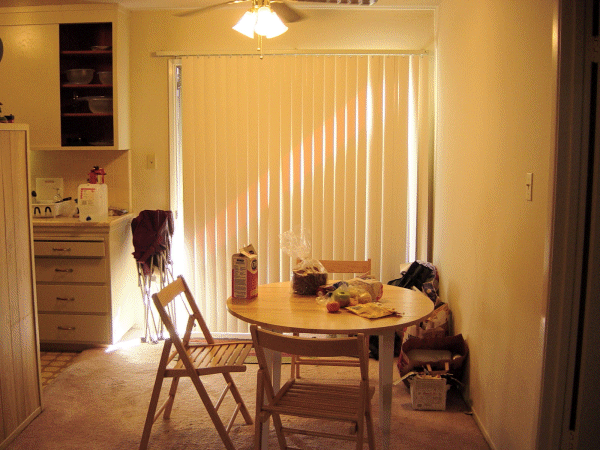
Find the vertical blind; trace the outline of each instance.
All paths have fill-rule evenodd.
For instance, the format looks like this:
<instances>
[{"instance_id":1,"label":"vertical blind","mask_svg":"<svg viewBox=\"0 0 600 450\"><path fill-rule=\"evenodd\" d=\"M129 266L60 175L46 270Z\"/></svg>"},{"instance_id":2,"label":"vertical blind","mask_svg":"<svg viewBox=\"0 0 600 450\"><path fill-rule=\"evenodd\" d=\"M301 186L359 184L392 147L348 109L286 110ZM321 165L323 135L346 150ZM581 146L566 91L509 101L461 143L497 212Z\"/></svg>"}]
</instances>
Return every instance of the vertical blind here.
<instances>
[{"instance_id":1,"label":"vertical blind","mask_svg":"<svg viewBox=\"0 0 600 450\"><path fill-rule=\"evenodd\" d=\"M373 275L384 282L399 275L399 265L414 258L417 232L418 152L429 147L427 108L421 106L428 103L428 58L418 55L270 55L263 58L251 55L185 57L182 62L183 224L191 281L199 304L211 330L231 334L247 332L247 325L228 315L225 305L231 290L231 257L240 248L251 242L257 250L259 263L259 283L289 280L294 261L280 249L280 234L291 229L307 229L314 259L372 259Z\"/></svg>"}]
</instances>

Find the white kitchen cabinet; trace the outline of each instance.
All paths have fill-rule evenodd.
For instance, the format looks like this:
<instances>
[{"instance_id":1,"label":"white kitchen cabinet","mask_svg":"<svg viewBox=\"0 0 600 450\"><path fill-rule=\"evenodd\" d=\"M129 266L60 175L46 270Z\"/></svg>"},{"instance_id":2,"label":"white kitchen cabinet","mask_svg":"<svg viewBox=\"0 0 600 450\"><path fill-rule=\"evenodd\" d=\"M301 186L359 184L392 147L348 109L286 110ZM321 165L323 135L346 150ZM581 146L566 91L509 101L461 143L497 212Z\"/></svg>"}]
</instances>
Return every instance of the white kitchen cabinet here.
<instances>
[{"instance_id":1,"label":"white kitchen cabinet","mask_svg":"<svg viewBox=\"0 0 600 450\"><path fill-rule=\"evenodd\" d=\"M34 246L37 289L40 342L44 348L59 347L63 345L80 347L109 345L117 343L127 331L138 324L141 313L141 299L137 282L137 272L132 245L131 222L133 214L109 218L108 222L87 223L71 218L34 219Z\"/></svg>"},{"instance_id":2,"label":"white kitchen cabinet","mask_svg":"<svg viewBox=\"0 0 600 450\"><path fill-rule=\"evenodd\" d=\"M56 88L60 79L58 52L59 37L57 24L43 24L35 25L25 24L10 26L0 25L0 37L3 41L4 51L3 58L0 64L0 86L2 86L2 113L15 115L16 121L28 123L30 128L30 148L58 148L61 142L60 135L60 91Z\"/></svg>"},{"instance_id":3,"label":"white kitchen cabinet","mask_svg":"<svg viewBox=\"0 0 600 450\"><path fill-rule=\"evenodd\" d=\"M35 283L33 272L33 254L32 229L28 208L24 207L28 202L27 147L29 130L27 126L16 124L0 124L0 276L2 280L0 284L0 448L4 448L42 411L39 351L36 324Z\"/></svg>"},{"instance_id":4,"label":"white kitchen cabinet","mask_svg":"<svg viewBox=\"0 0 600 450\"><path fill-rule=\"evenodd\" d=\"M0 8L0 37L4 44L4 55L0 72L0 86L7 87L2 91L3 114L13 114L17 121L29 122L31 131L31 150L128 150L130 146L129 125L129 13L114 4L97 5L56 5L44 7L28 7ZM90 85L75 88L67 83L64 72L66 68L91 68L97 71L112 71L112 84L100 83L97 73ZM87 101L74 99L75 97L104 96L113 98L112 112L105 114L93 113L87 109ZM99 51L96 46L104 44L109 48ZM84 110L76 110L75 104L80 105Z\"/></svg>"}]
</instances>

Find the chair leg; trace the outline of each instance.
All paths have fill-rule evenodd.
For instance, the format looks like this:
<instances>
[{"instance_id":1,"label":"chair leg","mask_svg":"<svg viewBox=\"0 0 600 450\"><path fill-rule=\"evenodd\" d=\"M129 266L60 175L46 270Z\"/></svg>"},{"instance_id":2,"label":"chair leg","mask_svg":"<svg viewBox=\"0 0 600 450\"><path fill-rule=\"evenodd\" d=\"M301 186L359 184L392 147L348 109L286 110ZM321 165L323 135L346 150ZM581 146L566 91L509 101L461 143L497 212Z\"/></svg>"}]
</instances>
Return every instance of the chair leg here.
<instances>
[{"instance_id":1,"label":"chair leg","mask_svg":"<svg viewBox=\"0 0 600 450\"><path fill-rule=\"evenodd\" d=\"M355 424L357 425L356 444L356 450L362 450L363 446L365 422L365 417L363 417Z\"/></svg>"},{"instance_id":2,"label":"chair leg","mask_svg":"<svg viewBox=\"0 0 600 450\"><path fill-rule=\"evenodd\" d=\"M368 404L365 415L367 432L368 441L369 449L371 450L375 450L375 440L373 422L370 406Z\"/></svg>"},{"instance_id":3,"label":"chair leg","mask_svg":"<svg viewBox=\"0 0 600 450\"><path fill-rule=\"evenodd\" d=\"M236 450L234 445L222 421L201 381L198 377L193 377L192 380L195 387L221 439L227 450Z\"/></svg>"},{"instance_id":4,"label":"chair leg","mask_svg":"<svg viewBox=\"0 0 600 450\"><path fill-rule=\"evenodd\" d=\"M223 373L226 382L229 384L231 393L236 403L240 405L240 411L247 425L253 424L253 420L244 402L230 373Z\"/></svg>"},{"instance_id":5,"label":"chair leg","mask_svg":"<svg viewBox=\"0 0 600 450\"><path fill-rule=\"evenodd\" d=\"M157 374L147 414L145 423L139 448L139 450L146 450L148 446L152 427L155 420L155 415L162 386L164 378L164 373L166 366L171 346L171 342L168 339L163 346L163 351L157 372Z\"/></svg>"},{"instance_id":6,"label":"chair leg","mask_svg":"<svg viewBox=\"0 0 600 450\"><path fill-rule=\"evenodd\" d=\"M282 430L283 426L281 420L280 415L276 413L272 413L273 422L277 437L279 445L281 450L285 450L288 448L286 438Z\"/></svg>"},{"instance_id":7,"label":"chair leg","mask_svg":"<svg viewBox=\"0 0 600 450\"><path fill-rule=\"evenodd\" d=\"M296 355L292 355L291 357L290 368L290 376L291 378L295 378L296 376Z\"/></svg>"},{"instance_id":8,"label":"chair leg","mask_svg":"<svg viewBox=\"0 0 600 450\"><path fill-rule=\"evenodd\" d=\"M166 404L164 412L164 419L170 419L172 409L175 399L175 397L179 382L180 378L175 376L172 380L171 387L169 391L169 395Z\"/></svg>"},{"instance_id":9,"label":"chair leg","mask_svg":"<svg viewBox=\"0 0 600 450\"><path fill-rule=\"evenodd\" d=\"M256 450L262 450L262 436L263 432L262 407L264 399L264 379L260 370L258 371L257 378L256 403L255 427L254 448Z\"/></svg>"},{"instance_id":10,"label":"chair leg","mask_svg":"<svg viewBox=\"0 0 600 450\"><path fill-rule=\"evenodd\" d=\"M297 355L292 355L291 358L291 363L290 367L291 371L291 376L289 376L293 379L296 378L300 378L300 365L297 361ZM299 333L295 332L294 331L293 336L299 336Z\"/></svg>"}]
</instances>

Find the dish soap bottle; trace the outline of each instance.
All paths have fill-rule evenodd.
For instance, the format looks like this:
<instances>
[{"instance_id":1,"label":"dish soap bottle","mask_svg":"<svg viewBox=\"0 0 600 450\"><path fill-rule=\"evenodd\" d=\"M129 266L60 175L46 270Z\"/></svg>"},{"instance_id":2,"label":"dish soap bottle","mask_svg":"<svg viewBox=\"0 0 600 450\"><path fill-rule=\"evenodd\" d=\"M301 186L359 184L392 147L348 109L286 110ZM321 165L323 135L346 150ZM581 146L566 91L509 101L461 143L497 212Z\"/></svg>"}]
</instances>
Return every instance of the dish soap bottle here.
<instances>
[{"instance_id":1,"label":"dish soap bottle","mask_svg":"<svg viewBox=\"0 0 600 450\"><path fill-rule=\"evenodd\" d=\"M104 182L105 170L95 165L89 174L88 183L84 184L78 186L78 199L79 217L81 222L99 222L108 220L108 199L107 186Z\"/></svg>"}]
</instances>

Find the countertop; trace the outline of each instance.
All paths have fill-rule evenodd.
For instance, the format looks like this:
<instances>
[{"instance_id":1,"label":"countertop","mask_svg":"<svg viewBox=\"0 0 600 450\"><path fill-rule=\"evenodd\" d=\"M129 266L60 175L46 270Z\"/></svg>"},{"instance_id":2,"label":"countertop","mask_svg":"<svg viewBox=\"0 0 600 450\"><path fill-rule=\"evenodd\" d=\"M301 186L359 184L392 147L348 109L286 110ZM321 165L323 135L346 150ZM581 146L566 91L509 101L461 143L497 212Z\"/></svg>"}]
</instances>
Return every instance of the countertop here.
<instances>
[{"instance_id":1,"label":"countertop","mask_svg":"<svg viewBox=\"0 0 600 450\"><path fill-rule=\"evenodd\" d=\"M65 217L60 216L53 218L33 218L32 221L34 229L37 227L65 227L84 228L88 229L93 228L97 229L108 228L119 224L124 221L130 222L135 216L131 213L120 216L109 216L106 221L98 222L81 222L79 218Z\"/></svg>"}]
</instances>

